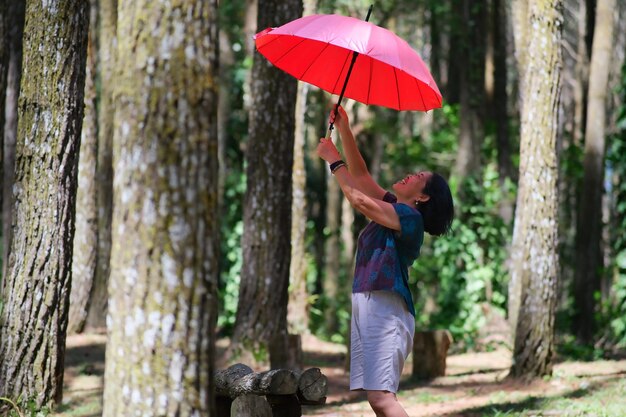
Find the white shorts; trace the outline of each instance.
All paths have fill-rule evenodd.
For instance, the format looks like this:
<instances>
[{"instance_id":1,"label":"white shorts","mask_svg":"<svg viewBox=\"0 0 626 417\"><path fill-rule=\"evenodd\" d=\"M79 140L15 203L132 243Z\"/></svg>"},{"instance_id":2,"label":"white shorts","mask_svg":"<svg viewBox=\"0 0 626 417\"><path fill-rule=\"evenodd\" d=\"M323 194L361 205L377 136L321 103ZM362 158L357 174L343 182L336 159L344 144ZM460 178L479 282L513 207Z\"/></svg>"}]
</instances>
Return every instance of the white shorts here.
<instances>
[{"instance_id":1,"label":"white shorts","mask_svg":"<svg viewBox=\"0 0 626 417\"><path fill-rule=\"evenodd\" d=\"M409 312L403 298L397 293L390 291L374 291L363 293L352 293L351 345L350 384L350 390L379 390L397 393L403 367L406 359L412 350L415 327L415 319Z\"/></svg>"}]
</instances>

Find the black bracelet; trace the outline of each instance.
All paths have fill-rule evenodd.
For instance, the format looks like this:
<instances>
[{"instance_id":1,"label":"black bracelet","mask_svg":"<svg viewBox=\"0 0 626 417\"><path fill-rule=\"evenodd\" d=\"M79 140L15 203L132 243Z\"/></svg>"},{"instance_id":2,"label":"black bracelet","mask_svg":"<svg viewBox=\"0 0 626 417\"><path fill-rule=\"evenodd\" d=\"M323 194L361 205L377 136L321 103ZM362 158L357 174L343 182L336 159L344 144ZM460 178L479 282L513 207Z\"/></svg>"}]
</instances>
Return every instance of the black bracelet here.
<instances>
[{"instance_id":1,"label":"black bracelet","mask_svg":"<svg viewBox=\"0 0 626 417\"><path fill-rule=\"evenodd\" d=\"M331 173L333 172L339 167L343 165L345 165L345 163L344 161L340 159L330 164L330 169Z\"/></svg>"},{"instance_id":2,"label":"black bracelet","mask_svg":"<svg viewBox=\"0 0 626 417\"><path fill-rule=\"evenodd\" d=\"M341 162L340 164L335 167L332 171L329 172L332 174L334 174L338 169L342 167L346 167L347 168L348 166L349 165L344 162Z\"/></svg>"}]
</instances>

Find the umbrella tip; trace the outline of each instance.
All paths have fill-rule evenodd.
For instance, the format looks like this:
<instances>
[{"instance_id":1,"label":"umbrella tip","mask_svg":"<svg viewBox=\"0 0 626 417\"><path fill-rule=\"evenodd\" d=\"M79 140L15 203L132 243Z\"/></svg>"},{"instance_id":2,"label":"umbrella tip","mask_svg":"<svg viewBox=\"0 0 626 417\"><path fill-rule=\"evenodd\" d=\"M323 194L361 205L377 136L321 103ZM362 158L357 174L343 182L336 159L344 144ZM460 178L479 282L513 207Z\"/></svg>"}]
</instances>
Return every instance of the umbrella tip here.
<instances>
[{"instance_id":1,"label":"umbrella tip","mask_svg":"<svg viewBox=\"0 0 626 417\"><path fill-rule=\"evenodd\" d=\"M263 30L264 31L259 32L253 36L254 41L255 40L267 34L273 30L275 29L271 27L269 27Z\"/></svg>"}]
</instances>

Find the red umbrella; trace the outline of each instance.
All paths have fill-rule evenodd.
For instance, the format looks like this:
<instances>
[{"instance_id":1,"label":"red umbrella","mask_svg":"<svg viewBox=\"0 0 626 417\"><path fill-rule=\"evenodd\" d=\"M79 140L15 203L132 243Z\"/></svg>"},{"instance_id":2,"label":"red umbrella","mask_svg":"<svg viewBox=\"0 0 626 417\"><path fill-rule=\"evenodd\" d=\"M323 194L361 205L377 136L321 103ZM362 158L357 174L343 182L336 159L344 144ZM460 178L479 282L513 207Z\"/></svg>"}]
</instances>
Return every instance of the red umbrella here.
<instances>
[{"instance_id":1,"label":"red umbrella","mask_svg":"<svg viewBox=\"0 0 626 417\"><path fill-rule=\"evenodd\" d=\"M345 96L363 103L379 105L399 110L428 110L441 107L442 96L428 69L416 51L394 33L369 22L350 17L320 14L302 17L277 28L269 28L255 34L256 47L272 64L299 79L319 87L333 94Z\"/></svg>"}]
</instances>

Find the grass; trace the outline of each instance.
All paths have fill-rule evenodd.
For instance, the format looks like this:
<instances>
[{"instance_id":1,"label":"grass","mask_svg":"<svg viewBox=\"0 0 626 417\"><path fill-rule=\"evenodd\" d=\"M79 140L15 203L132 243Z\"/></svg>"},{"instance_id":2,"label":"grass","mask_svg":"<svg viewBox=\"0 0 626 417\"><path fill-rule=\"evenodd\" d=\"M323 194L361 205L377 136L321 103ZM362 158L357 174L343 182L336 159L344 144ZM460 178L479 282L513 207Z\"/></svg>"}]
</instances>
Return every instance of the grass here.
<instances>
[{"instance_id":1,"label":"grass","mask_svg":"<svg viewBox=\"0 0 626 417\"><path fill-rule=\"evenodd\" d=\"M581 388L572 391L568 394L554 397L544 397L530 396L519 402L512 402L500 392L494 394L492 401L499 400L500 402L464 411L458 416L471 417L550 417L554 416L565 417L624 417L626 413L626 379L616 378L611 380L595 384L581 384Z\"/></svg>"}]
</instances>

